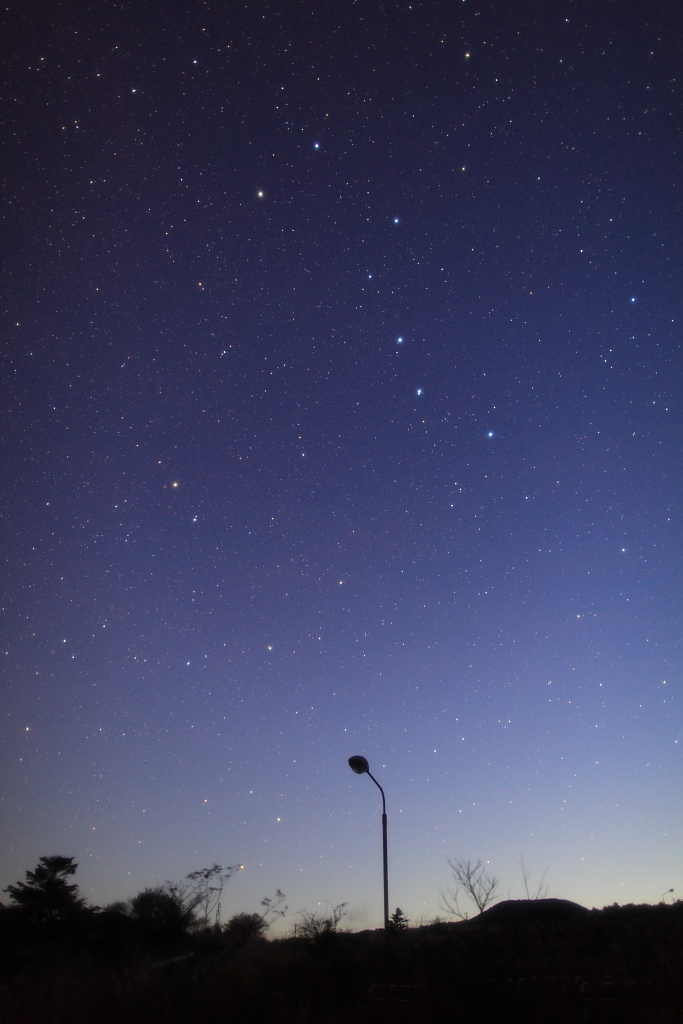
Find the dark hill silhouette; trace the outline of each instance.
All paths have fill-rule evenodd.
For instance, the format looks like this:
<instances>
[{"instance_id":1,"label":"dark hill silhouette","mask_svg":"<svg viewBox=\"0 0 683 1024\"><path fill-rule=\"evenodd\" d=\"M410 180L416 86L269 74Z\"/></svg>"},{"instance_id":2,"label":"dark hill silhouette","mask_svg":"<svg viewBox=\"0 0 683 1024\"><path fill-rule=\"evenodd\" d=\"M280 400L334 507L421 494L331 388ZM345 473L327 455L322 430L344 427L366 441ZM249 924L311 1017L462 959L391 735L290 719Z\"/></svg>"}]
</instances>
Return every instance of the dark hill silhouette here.
<instances>
[{"instance_id":1,"label":"dark hill silhouette","mask_svg":"<svg viewBox=\"0 0 683 1024\"><path fill-rule=\"evenodd\" d=\"M559 921L589 913L586 908L572 901L555 898L547 898L535 900L524 899L516 900L504 900L485 910L473 920L493 923L520 922L536 919Z\"/></svg>"}]
</instances>

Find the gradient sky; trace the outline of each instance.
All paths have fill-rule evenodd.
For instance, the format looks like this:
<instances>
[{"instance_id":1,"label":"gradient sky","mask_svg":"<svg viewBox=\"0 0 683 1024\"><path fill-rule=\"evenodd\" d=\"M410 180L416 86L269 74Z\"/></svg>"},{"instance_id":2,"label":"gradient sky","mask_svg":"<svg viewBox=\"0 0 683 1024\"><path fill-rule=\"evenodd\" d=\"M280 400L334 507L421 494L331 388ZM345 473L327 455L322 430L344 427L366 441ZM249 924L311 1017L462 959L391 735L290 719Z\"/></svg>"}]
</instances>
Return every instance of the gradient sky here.
<instances>
[{"instance_id":1,"label":"gradient sky","mask_svg":"<svg viewBox=\"0 0 683 1024\"><path fill-rule=\"evenodd\" d=\"M447 856L483 857L512 896L521 896L519 857L559 896L590 905L653 901L672 886L683 893L679 703L683 655L681 161L681 20L675 3L597 2L229 2L12 3L2 16L9 53L4 91L3 598L2 832L0 887L16 880L44 854L74 855L83 892L100 905L216 862L246 866L228 885L222 916L253 909L279 886L288 896L290 926L298 910L346 901L351 928L381 924L381 803L374 785L348 770L348 755L363 753L387 791L391 898L414 922L439 912L438 887L448 881Z\"/></svg>"}]
</instances>

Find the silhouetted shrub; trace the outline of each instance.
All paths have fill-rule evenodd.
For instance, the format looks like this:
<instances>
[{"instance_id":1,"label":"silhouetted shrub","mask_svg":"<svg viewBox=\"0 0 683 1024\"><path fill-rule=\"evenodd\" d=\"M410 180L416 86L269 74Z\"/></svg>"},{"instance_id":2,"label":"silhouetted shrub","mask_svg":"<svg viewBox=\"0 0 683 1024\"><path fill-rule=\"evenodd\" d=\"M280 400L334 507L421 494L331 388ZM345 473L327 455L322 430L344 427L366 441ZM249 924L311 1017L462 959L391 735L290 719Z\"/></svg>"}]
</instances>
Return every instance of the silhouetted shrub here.
<instances>
[{"instance_id":1,"label":"silhouetted shrub","mask_svg":"<svg viewBox=\"0 0 683 1024\"><path fill-rule=\"evenodd\" d=\"M228 921L223 930L226 939L235 947L241 947L250 941L263 936L269 925L259 913L240 913L235 915Z\"/></svg>"},{"instance_id":2,"label":"silhouetted shrub","mask_svg":"<svg viewBox=\"0 0 683 1024\"><path fill-rule=\"evenodd\" d=\"M340 921L345 915L346 902L330 908L326 913L303 911L299 912L300 921L294 927L294 935L311 940L318 940L336 932Z\"/></svg>"},{"instance_id":3,"label":"silhouetted shrub","mask_svg":"<svg viewBox=\"0 0 683 1024\"><path fill-rule=\"evenodd\" d=\"M159 940L172 941L183 937L195 921L193 908L187 906L179 894L167 885L144 889L130 900L131 916L143 931Z\"/></svg>"}]
</instances>

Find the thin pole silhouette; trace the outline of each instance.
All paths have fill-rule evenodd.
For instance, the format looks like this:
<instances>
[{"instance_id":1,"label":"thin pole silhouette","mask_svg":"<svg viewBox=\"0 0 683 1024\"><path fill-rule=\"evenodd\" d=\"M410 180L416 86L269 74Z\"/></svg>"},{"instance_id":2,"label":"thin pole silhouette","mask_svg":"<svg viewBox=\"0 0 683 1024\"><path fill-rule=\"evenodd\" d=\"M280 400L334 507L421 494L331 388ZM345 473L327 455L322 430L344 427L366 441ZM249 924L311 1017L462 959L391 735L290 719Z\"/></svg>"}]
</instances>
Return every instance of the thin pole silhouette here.
<instances>
[{"instance_id":1,"label":"thin pole silhouette","mask_svg":"<svg viewBox=\"0 0 683 1024\"><path fill-rule=\"evenodd\" d=\"M381 785L370 772L367 759L360 755L354 755L348 761L349 765L356 774L368 774L380 791L382 798L382 831L383 853L383 891L384 913L384 924L385 932L389 932L388 871L387 825L386 802L384 791Z\"/></svg>"}]
</instances>

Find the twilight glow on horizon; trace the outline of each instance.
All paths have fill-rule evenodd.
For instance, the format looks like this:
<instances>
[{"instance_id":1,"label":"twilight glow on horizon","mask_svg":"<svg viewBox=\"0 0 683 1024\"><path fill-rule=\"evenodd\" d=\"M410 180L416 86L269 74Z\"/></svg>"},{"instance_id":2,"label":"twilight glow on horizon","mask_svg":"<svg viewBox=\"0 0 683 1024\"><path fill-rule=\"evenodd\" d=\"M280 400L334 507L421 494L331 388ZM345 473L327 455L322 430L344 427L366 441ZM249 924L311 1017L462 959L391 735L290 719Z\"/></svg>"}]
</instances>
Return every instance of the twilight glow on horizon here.
<instances>
[{"instance_id":1,"label":"twilight glow on horizon","mask_svg":"<svg viewBox=\"0 0 683 1024\"><path fill-rule=\"evenodd\" d=\"M4 450L0 889L50 853L75 857L82 893L99 906L215 863L244 865L225 888L222 915L254 910L279 887L287 896L286 931L301 910L347 902L346 927L378 927L382 921L380 797L372 782L349 771L348 756L364 754L387 797L390 902L415 923L442 913L438 889L449 882L448 857L483 858L511 898L524 896L519 859L557 896L587 905L656 901L670 888L681 894L681 684L683 664L683 424L680 26L672 8L575 2L509 8L493 2L340 3L129 3L103 8L78 1L40 13L14 3L7 10L2 407Z\"/></svg>"}]
</instances>

